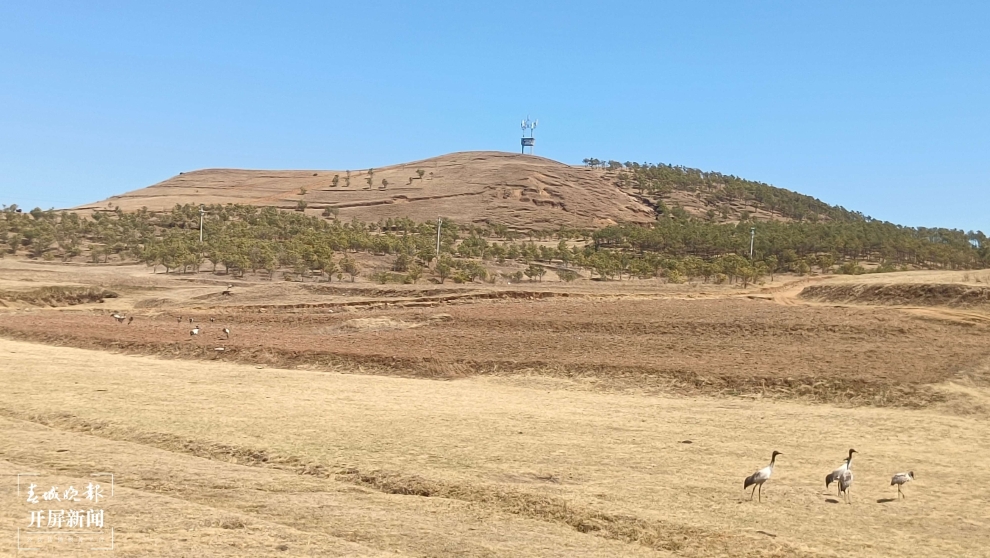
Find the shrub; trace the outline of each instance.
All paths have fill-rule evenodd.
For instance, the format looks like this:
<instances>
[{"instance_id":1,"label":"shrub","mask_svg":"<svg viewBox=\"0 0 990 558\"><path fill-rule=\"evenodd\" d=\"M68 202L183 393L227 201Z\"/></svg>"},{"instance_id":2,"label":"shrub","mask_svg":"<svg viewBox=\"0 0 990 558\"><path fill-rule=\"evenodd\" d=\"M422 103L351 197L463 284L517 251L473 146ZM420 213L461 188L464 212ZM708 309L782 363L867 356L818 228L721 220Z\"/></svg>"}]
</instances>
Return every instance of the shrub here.
<instances>
[{"instance_id":1,"label":"shrub","mask_svg":"<svg viewBox=\"0 0 990 558\"><path fill-rule=\"evenodd\" d=\"M680 271L676 269L672 269L667 271L665 275L669 283L679 284L684 283L686 279Z\"/></svg>"},{"instance_id":2,"label":"shrub","mask_svg":"<svg viewBox=\"0 0 990 558\"><path fill-rule=\"evenodd\" d=\"M341 259L339 263L341 271L349 275L351 282L354 282L355 278L358 274L360 269L359 265L356 262L345 256L345 257ZM338 280L340 277L338 274Z\"/></svg>"},{"instance_id":3,"label":"shrub","mask_svg":"<svg viewBox=\"0 0 990 558\"><path fill-rule=\"evenodd\" d=\"M455 266L460 270L460 274L469 282L479 279L483 281L488 277L488 270L482 265L476 262L470 261L466 262L456 262Z\"/></svg>"},{"instance_id":4,"label":"shrub","mask_svg":"<svg viewBox=\"0 0 990 558\"><path fill-rule=\"evenodd\" d=\"M423 270L422 266L414 263L408 267L407 275L408 283L416 283L422 276Z\"/></svg>"},{"instance_id":5,"label":"shrub","mask_svg":"<svg viewBox=\"0 0 990 558\"><path fill-rule=\"evenodd\" d=\"M407 255L403 253L398 255L393 262L392 267L392 271L403 272L407 271L411 263L411 258Z\"/></svg>"},{"instance_id":6,"label":"shrub","mask_svg":"<svg viewBox=\"0 0 990 558\"><path fill-rule=\"evenodd\" d=\"M839 270L841 274L854 275L862 274L867 271L857 262L853 261L849 261L842 265Z\"/></svg>"},{"instance_id":7,"label":"shrub","mask_svg":"<svg viewBox=\"0 0 990 558\"><path fill-rule=\"evenodd\" d=\"M452 260L449 255L444 254L438 261L435 267L435 273L441 284L449 277L453 269Z\"/></svg>"},{"instance_id":8,"label":"shrub","mask_svg":"<svg viewBox=\"0 0 990 558\"><path fill-rule=\"evenodd\" d=\"M406 274L403 274L385 271L380 271L372 274L371 279L380 284L394 283L401 284L408 284L412 282Z\"/></svg>"},{"instance_id":9,"label":"shrub","mask_svg":"<svg viewBox=\"0 0 990 558\"><path fill-rule=\"evenodd\" d=\"M539 277L540 281L542 281L542 277L546 274L546 270L543 266L533 263L523 272L532 281L534 277Z\"/></svg>"}]
</instances>

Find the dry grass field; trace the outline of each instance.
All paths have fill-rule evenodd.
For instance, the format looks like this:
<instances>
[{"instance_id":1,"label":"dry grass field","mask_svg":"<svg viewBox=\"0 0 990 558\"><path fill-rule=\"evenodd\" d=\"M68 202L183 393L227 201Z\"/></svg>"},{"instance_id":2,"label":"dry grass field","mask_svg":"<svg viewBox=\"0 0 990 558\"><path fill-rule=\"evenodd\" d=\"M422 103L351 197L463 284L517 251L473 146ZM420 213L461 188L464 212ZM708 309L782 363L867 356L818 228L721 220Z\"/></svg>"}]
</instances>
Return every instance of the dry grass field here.
<instances>
[{"instance_id":1,"label":"dry grass field","mask_svg":"<svg viewBox=\"0 0 990 558\"><path fill-rule=\"evenodd\" d=\"M648 281L509 286L419 285L383 288L366 283L321 285L242 281L235 284L233 297L220 297L228 279L208 274L156 276L142 266L47 265L0 259L0 472L0 555L15 555L17 527L26 528L30 508L17 498L17 473L36 472L52 483L84 485L92 472L114 472L115 494L105 507L119 556L990 556L990 308L973 296L934 303L899 292L900 300L870 300L869 284L984 286L981 275L923 272L857 277L780 278L772 284L745 289L708 285L661 285ZM822 481L853 446L858 451L850 506ZM771 450L783 451L762 503L749 502L741 480L767 463ZM889 476L908 469L918 475L898 501ZM75 289L106 289L117 297L68 296ZM112 311L136 317L131 325L115 323ZM189 318L204 329L191 338ZM60 298L39 290L57 286Z\"/></svg>"}]
</instances>

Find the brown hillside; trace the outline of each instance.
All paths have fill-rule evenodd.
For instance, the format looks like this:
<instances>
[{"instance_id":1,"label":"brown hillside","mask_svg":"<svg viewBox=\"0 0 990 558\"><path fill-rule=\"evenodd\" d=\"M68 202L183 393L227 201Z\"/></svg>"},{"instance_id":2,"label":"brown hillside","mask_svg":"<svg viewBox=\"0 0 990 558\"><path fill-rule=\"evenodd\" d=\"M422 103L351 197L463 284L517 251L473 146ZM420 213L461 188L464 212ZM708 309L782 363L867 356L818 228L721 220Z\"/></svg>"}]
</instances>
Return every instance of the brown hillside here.
<instances>
[{"instance_id":1,"label":"brown hillside","mask_svg":"<svg viewBox=\"0 0 990 558\"><path fill-rule=\"evenodd\" d=\"M320 215L326 207L337 207L342 220L376 221L389 218L407 217L419 222L443 216L462 222L503 224L516 229L596 228L619 222L649 222L655 219L654 209L617 185L603 170L572 166L536 156L485 151L455 153L425 160L374 169L372 184L368 185L369 169L350 170L350 186L346 185L347 171L283 171L212 169L184 173L154 185L76 208L98 210L118 206L127 212L145 207L153 211L168 209L177 204L235 203L296 209L299 201L305 200L308 214ZM335 174L338 178L338 187L331 186Z\"/></svg>"}]
</instances>

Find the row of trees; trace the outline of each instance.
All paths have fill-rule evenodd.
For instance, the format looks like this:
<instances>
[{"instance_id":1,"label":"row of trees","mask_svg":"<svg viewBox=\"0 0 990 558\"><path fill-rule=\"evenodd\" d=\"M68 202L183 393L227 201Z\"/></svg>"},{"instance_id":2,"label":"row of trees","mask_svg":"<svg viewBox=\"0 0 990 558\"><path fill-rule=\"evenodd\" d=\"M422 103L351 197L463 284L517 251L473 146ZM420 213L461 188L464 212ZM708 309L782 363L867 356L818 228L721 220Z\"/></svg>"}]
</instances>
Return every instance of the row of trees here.
<instances>
[{"instance_id":1,"label":"row of trees","mask_svg":"<svg viewBox=\"0 0 990 558\"><path fill-rule=\"evenodd\" d=\"M753 247L756 260L775 255L780 261L794 261L823 253L832 254L836 260L866 261L889 265L955 269L978 268L990 266L990 243L981 231L966 233L960 230L904 227L877 221L807 223L763 222L759 223L717 224L694 220L683 221L661 220L649 228L630 225L617 225L601 229L592 234L595 245L602 248L635 250L640 253L653 252L677 256L694 256L709 258L731 253L748 256L751 229L756 228Z\"/></svg>"},{"instance_id":2,"label":"row of trees","mask_svg":"<svg viewBox=\"0 0 990 558\"><path fill-rule=\"evenodd\" d=\"M116 259L141 261L167 272L196 270L208 264L214 272L275 274L278 270L293 276L352 280L362 271L354 255L361 252L388 257L389 268L372 270L378 280L417 280L429 271L439 280L477 281L491 278L490 263L518 262L527 267L521 273L531 280L540 280L548 267L573 280L580 269L598 278L663 277L672 282L688 279L746 282L781 271L806 273L814 268L856 273L864 269L859 262L870 262L881 271L912 267L960 269L990 267L990 243L982 232L902 227L870 220L791 223L773 222L757 224L753 259L749 258L750 224L727 225L689 219L662 219L652 226L616 225L597 230L528 233L531 237L555 242L523 241L498 224L457 225L446 218L440 230L440 259L436 259L437 223L419 223L403 218L370 223L309 216L296 212L237 205L209 205L203 225L204 241L199 242L199 207L179 204L168 212L96 212L88 219L74 213L36 210L23 214L14 206L0 209L0 252L22 252L32 257L69 259L85 256L98 263Z\"/></svg>"}]
</instances>

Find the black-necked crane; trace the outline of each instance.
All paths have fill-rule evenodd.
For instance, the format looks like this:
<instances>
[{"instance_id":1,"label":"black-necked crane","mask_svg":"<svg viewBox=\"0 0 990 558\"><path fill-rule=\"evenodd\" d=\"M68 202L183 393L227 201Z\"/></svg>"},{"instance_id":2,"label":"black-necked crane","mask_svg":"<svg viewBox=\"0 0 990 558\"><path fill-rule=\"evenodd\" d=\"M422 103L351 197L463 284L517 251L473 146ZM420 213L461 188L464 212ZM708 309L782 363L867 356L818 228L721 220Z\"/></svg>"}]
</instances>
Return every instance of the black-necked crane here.
<instances>
[{"instance_id":1,"label":"black-necked crane","mask_svg":"<svg viewBox=\"0 0 990 558\"><path fill-rule=\"evenodd\" d=\"M126 317L118 313L114 313L111 317L117 321L117 323L122 323L125 321Z\"/></svg>"},{"instance_id":2,"label":"black-necked crane","mask_svg":"<svg viewBox=\"0 0 990 558\"><path fill-rule=\"evenodd\" d=\"M182 318L183 317L179 316L177 318L177 323L182 323Z\"/></svg>"},{"instance_id":3,"label":"black-necked crane","mask_svg":"<svg viewBox=\"0 0 990 558\"><path fill-rule=\"evenodd\" d=\"M199 334L200 330L198 326L195 326L190 332L190 336L195 336Z\"/></svg>"},{"instance_id":4,"label":"black-necked crane","mask_svg":"<svg viewBox=\"0 0 990 558\"><path fill-rule=\"evenodd\" d=\"M229 339L230 332L229 328L226 328L226 326L223 330L226 339Z\"/></svg>"},{"instance_id":5,"label":"black-necked crane","mask_svg":"<svg viewBox=\"0 0 990 558\"><path fill-rule=\"evenodd\" d=\"M189 323L193 323L193 321L194 321L192 317L189 318Z\"/></svg>"},{"instance_id":6,"label":"black-necked crane","mask_svg":"<svg viewBox=\"0 0 990 558\"><path fill-rule=\"evenodd\" d=\"M776 457L783 454L780 452L775 450L772 454L770 464L766 467L759 470L745 479L744 484L744 490L750 486L754 484L753 493L758 493L758 501L762 502L762 486L770 477L774 468ZM750 500L752 500L753 495L752 492Z\"/></svg>"},{"instance_id":7,"label":"black-necked crane","mask_svg":"<svg viewBox=\"0 0 990 558\"><path fill-rule=\"evenodd\" d=\"M133 321L134 320L133 316L129 316L131 317L128 317L128 325L130 325Z\"/></svg>"},{"instance_id":8,"label":"black-necked crane","mask_svg":"<svg viewBox=\"0 0 990 558\"><path fill-rule=\"evenodd\" d=\"M850 449L847 458L844 463L827 475L825 479L826 488L828 488L832 482L838 481L844 472L850 469L853 456L854 453L858 453L854 449ZM839 493L841 496L841 488Z\"/></svg>"},{"instance_id":9,"label":"black-necked crane","mask_svg":"<svg viewBox=\"0 0 990 558\"><path fill-rule=\"evenodd\" d=\"M897 485L898 495L899 497L906 498L902 491L902 486L907 483L915 479L913 471L909 472L903 473L898 473L893 476L891 482L891 486Z\"/></svg>"},{"instance_id":10,"label":"black-necked crane","mask_svg":"<svg viewBox=\"0 0 990 558\"><path fill-rule=\"evenodd\" d=\"M851 496L849 492L849 488L853 482L853 474L852 470L847 468L840 476L838 479L838 483L839 493L843 495L846 503L851 504Z\"/></svg>"}]
</instances>

